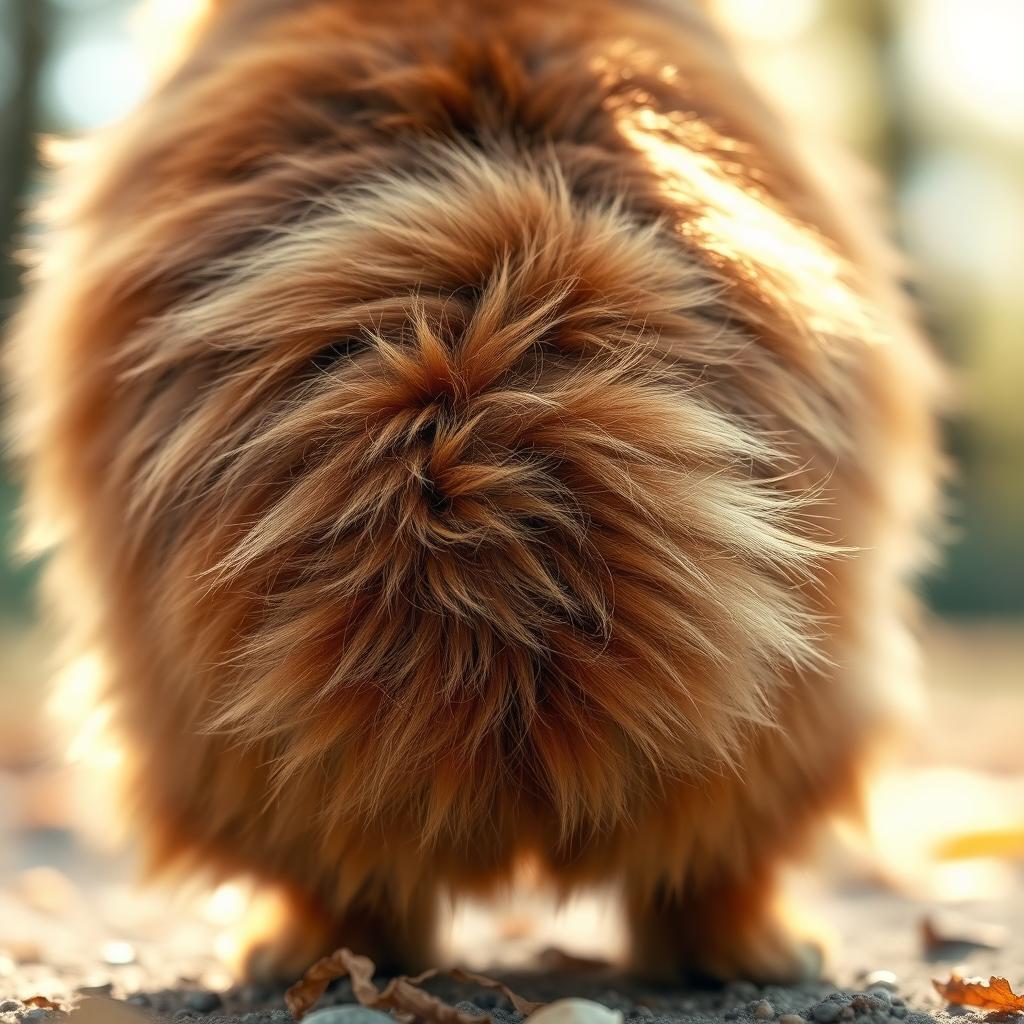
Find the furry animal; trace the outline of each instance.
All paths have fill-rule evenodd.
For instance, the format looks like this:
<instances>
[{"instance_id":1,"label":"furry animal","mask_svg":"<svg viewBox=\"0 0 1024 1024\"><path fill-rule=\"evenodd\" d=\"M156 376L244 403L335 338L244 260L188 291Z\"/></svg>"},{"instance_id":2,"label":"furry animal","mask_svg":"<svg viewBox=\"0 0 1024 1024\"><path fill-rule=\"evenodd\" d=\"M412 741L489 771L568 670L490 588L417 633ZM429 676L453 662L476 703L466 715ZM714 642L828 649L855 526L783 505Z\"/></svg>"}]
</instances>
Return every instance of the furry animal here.
<instances>
[{"instance_id":1,"label":"furry animal","mask_svg":"<svg viewBox=\"0 0 1024 1024\"><path fill-rule=\"evenodd\" d=\"M132 814L156 867L250 874L290 893L289 925L251 963L287 975L343 943L398 969L430 961L439 895L488 892L530 857L562 891L610 881L621 887L637 968L655 976L794 977L804 960L776 916L773 874L826 812L847 804L892 692L913 674L907 579L919 562L938 463L932 409L938 374L899 301L898 282L859 205L816 177L789 127L765 106L698 5L654 0L218 0L181 63L137 113L67 172L9 354L17 450L27 470L29 532L51 549L47 590L75 654L97 658L117 724L129 741Z\"/></svg>"}]
</instances>

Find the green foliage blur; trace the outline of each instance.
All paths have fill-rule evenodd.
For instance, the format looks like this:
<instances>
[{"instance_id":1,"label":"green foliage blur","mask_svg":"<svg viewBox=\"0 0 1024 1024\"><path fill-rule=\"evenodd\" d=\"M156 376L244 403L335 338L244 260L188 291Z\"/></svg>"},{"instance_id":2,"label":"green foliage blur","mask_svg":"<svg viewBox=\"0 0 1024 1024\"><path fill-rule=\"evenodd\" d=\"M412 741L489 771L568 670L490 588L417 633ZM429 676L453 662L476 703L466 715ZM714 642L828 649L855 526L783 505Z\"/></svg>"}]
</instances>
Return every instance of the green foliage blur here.
<instances>
[{"instance_id":1,"label":"green foliage blur","mask_svg":"<svg viewBox=\"0 0 1024 1024\"><path fill-rule=\"evenodd\" d=\"M1024 1L1007 0L716 0L717 12L747 54L753 76L821 137L853 147L886 178L894 201L894 227L915 268L921 313L936 343L958 370L964 409L948 426L949 447L960 470L949 491L952 532L945 562L926 583L930 603L943 616L1007 617L1024 612L1024 400L1024 137L1024 84L1017 49L1024 36ZM17 305L18 275L11 258L21 214L38 181L33 142L38 133L75 133L118 118L144 92L148 67L132 31L129 0L4 0L0 5L0 325ZM12 552L17 491L8 474L0 474L0 620L33 620L32 568L17 565Z\"/></svg>"}]
</instances>

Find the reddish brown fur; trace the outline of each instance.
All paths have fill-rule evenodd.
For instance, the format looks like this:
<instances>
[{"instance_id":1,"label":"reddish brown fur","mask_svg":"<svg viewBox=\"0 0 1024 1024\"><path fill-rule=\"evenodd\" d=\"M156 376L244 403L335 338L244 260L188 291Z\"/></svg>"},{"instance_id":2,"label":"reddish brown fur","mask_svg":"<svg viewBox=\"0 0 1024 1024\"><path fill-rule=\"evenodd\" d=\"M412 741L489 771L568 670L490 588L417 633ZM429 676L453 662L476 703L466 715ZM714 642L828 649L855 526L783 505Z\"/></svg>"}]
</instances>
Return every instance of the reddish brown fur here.
<instances>
[{"instance_id":1,"label":"reddish brown fur","mask_svg":"<svg viewBox=\"0 0 1024 1024\"><path fill-rule=\"evenodd\" d=\"M269 966L291 971L340 942L406 966L428 959L437 894L488 890L529 855L564 889L616 879L623 885L639 965L665 976L690 968L725 976L786 977L798 959L772 917L773 869L823 813L846 800L891 688L906 671L907 584L935 474L931 361L905 321L873 242L830 200L795 153L792 132L762 106L697 8L631 0L395 0L223 0L177 73L76 172L11 349L19 447L29 466L29 524L55 544L48 580L77 652L98 653L119 724L132 743L134 813L158 867L185 864L282 883L294 894L294 931L269 952Z\"/></svg>"}]
</instances>

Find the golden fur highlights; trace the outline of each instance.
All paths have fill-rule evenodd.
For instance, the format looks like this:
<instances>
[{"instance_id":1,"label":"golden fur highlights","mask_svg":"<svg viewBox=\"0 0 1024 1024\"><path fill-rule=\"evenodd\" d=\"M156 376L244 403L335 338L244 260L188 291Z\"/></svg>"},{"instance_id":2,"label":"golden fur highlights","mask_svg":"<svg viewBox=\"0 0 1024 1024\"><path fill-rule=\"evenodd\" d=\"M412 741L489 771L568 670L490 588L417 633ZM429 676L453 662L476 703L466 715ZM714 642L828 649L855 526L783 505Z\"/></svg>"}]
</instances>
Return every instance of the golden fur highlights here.
<instances>
[{"instance_id":1,"label":"golden fur highlights","mask_svg":"<svg viewBox=\"0 0 1024 1024\"><path fill-rule=\"evenodd\" d=\"M937 374L899 306L896 285L860 215L846 217L796 155L792 133L755 96L698 8L608 0L498 2L493 0L224 0L214 5L187 58L130 121L66 174L35 280L8 353L17 448L27 468L29 528L52 546L47 588L75 652L94 652L132 758L133 814L156 866L250 873L291 892L292 916L259 966L288 973L341 942L403 967L429 958L438 895L489 890L529 855L563 888L617 880L625 893L638 968L657 975L792 976L800 957L773 918L773 870L825 812L847 801L891 689L909 672L907 575L919 561L937 464L931 409Z\"/></svg>"}]
</instances>

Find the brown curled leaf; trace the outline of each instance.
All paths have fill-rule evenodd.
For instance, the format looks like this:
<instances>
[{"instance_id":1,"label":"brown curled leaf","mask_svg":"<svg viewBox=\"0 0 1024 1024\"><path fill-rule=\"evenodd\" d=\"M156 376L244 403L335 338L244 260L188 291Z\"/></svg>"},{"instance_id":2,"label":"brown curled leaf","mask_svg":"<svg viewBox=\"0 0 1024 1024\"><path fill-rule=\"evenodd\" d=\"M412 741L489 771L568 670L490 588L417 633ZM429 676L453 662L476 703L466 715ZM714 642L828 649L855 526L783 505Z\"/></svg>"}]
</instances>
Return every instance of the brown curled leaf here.
<instances>
[{"instance_id":1,"label":"brown curled leaf","mask_svg":"<svg viewBox=\"0 0 1024 1024\"><path fill-rule=\"evenodd\" d=\"M376 965L370 958L353 953L346 949L341 949L333 955L339 958L351 980L354 995L362 1005L370 1007L376 1006L380 995L379 991L373 981Z\"/></svg>"},{"instance_id":2,"label":"brown curled leaf","mask_svg":"<svg viewBox=\"0 0 1024 1024\"><path fill-rule=\"evenodd\" d=\"M372 1005L367 1002L379 994L372 980L375 966L368 958L358 956L347 949L340 949L329 956L321 959L308 969L304 976L287 991L285 999L287 1008L296 1020L301 1020L317 1003L333 980L347 976L351 977L354 995L364 1005Z\"/></svg>"},{"instance_id":3,"label":"brown curled leaf","mask_svg":"<svg viewBox=\"0 0 1024 1024\"><path fill-rule=\"evenodd\" d=\"M980 980L965 980L953 974L948 982L932 981L939 994L951 1004L971 1006L1002 1012L1013 1012L1024 1013L1024 997L1014 993L1008 981L1004 978L992 976L987 983Z\"/></svg>"},{"instance_id":4,"label":"brown curled leaf","mask_svg":"<svg viewBox=\"0 0 1024 1024\"><path fill-rule=\"evenodd\" d=\"M24 1005L29 1007L50 1010L58 1010L62 1009L61 1004L41 995L37 995L24 1000Z\"/></svg>"},{"instance_id":5,"label":"brown curled leaf","mask_svg":"<svg viewBox=\"0 0 1024 1024\"><path fill-rule=\"evenodd\" d=\"M456 980L473 983L481 987L497 991L504 995L511 1003L517 1012L528 1016L545 1004L531 1001L520 996L512 990L504 983L495 979L459 968L455 968L446 973Z\"/></svg>"},{"instance_id":6,"label":"brown curled leaf","mask_svg":"<svg viewBox=\"0 0 1024 1024\"><path fill-rule=\"evenodd\" d=\"M490 1021L490 1016L467 1013L449 1005L442 1000L414 984L410 978L399 977L392 980L380 994L379 1000L374 1004L374 1008L396 1011L396 1015L407 1015L407 1019L428 1022L428 1024L483 1024ZM427 980L421 975L419 980ZM437 972L428 972L432 976Z\"/></svg>"},{"instance_id":7,"label":"brown curled leaf","mask_svg":"<svg viewBox=\"0 0 1024 1024\"><path fill-rule=\"evenodd\" d=\"M443 972L437 969L428 970L414 977L403 976L392 979L382 991L374 983L375 964L370 959L353 953L347 949L341 949L312 965L301 980L286 992L286 1005L296 1020L301 1020L317 1003L332 980L347 976L351 979L354 994L361 1005L374 1009L390 1011L400 1024L422 1021L432 1024L488 1024L490 1016L470 1014L456 1009L420 987L422 983L442 973L447 973L456 980L468 982L499 991L506 996L520 1013L529 1014L542 1005L523 999L500 981L460 969Z\"/></svg>"}]
</instances>

